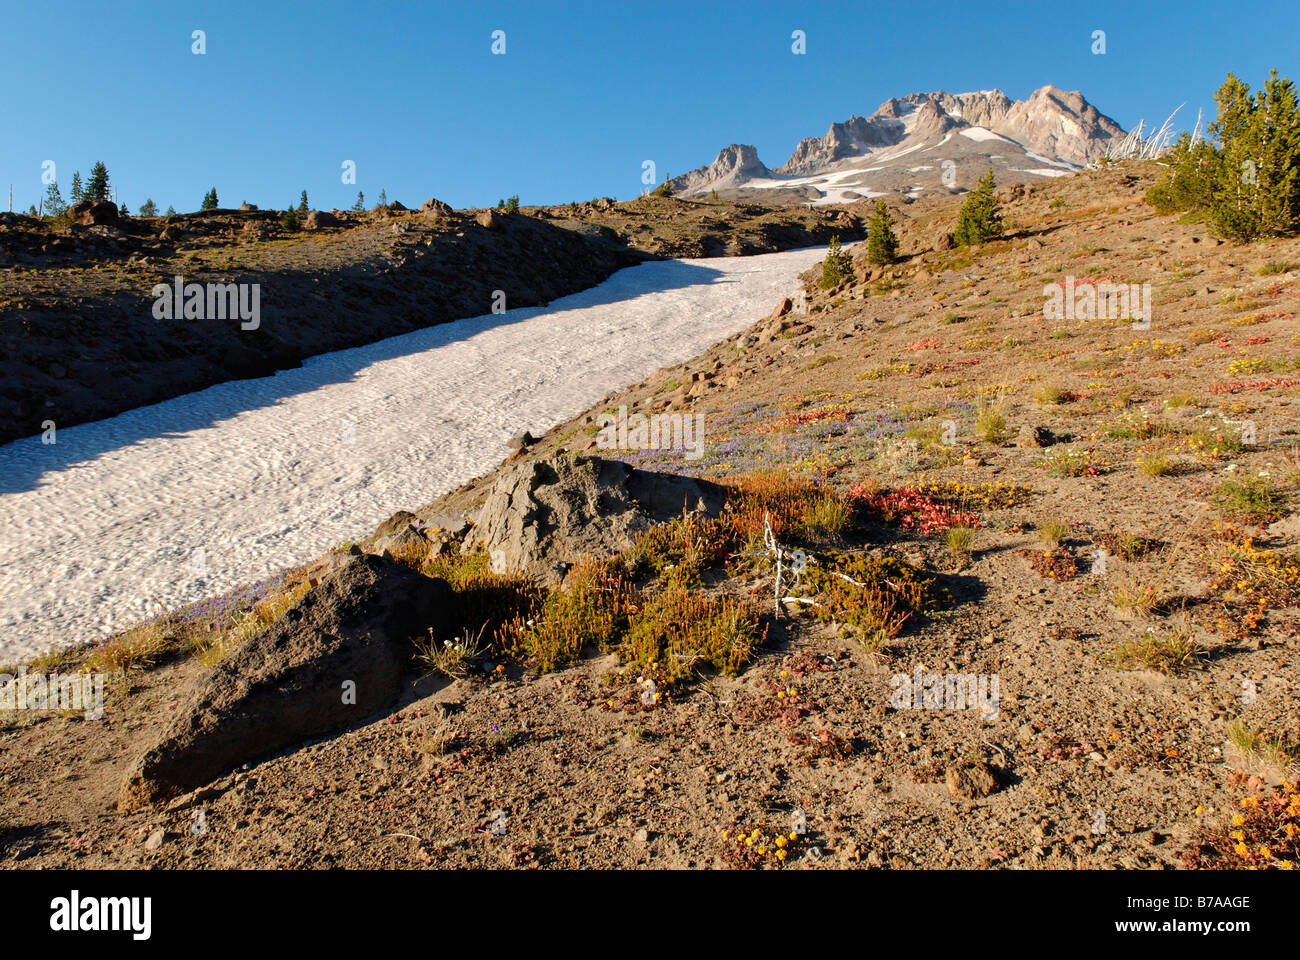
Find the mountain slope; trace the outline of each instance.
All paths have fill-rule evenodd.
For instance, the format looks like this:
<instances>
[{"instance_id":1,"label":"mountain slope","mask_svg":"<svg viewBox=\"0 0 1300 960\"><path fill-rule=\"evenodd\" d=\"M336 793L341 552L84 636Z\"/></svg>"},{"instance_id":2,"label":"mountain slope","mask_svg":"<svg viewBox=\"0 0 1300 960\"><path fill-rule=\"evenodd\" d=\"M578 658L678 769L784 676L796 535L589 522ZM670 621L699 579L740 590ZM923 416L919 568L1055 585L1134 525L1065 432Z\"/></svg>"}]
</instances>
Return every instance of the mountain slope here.
<instances>
[{"instance_id":1,"label":"mountain slope","mask_svg":"<svg viewBox=\"0 0 1300 960\"><path fill-rule=\"evenodd\" d=\"M763 164L753 146L732 144L719 153L715 161L672 180L674 190L685 197L698 196L714 191L730 196L800 199L817 203L836 203L899 192L914 199L925 192L966 190L991 165L1000 182L1027 182L1075 171L1104 155L1114 140L1125 136L1121 126L1088 103L1081 93L1044 86L1023 101L1012 100L999 90L952 94L944 92L918 93L886 101L869 118L855 116L832 126L824 136L801 139L786 163L772 171Z\"/></svg>"}]
</instances>

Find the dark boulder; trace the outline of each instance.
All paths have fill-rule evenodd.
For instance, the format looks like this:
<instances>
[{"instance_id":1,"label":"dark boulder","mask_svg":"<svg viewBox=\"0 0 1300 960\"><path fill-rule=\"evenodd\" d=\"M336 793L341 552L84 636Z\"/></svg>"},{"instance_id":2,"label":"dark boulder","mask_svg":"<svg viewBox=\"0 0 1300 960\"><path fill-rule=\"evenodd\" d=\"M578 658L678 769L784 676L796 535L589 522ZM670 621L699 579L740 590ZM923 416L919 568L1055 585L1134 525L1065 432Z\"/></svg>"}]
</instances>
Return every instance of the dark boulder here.
<instances>
[{"instance_id":1,"label":"dark boulder","mask_svg":"<svg viewBox=\"0 0 1300 960\"><path fill-rule=\"evenodd\" d=\"M714 484L693 478L633 469L627 463L580 455L521 464L501 476L494 485L462 547L464 553L483 546L504 571L523 573L539 583L552 584L562 580L567 569L581 557L605 558L630 547L636 533L690 511L715 516L725 504L725 490Z\"/></svg>"},{"instance_id":2,"label":"dark boulder","mask_svg":"<svg viewBox=\"0 0 1300 960\"><path fill-rule=\"evenodd\" d=\"M435 217L444 217L451 216L454 212L452 207L448 204L435 198L430 198L421 205L421 211L427 215Z\"/></svg>"},{"instance_id":3,"label":"dark boulder","mask_svg":"<svg viewBox=\"0 0 1300 960\"><path fill-rule=\"evenodd\" d=\"M340 226L341 221L331 213L317 210L311 210L306 213L302 221L304 229L313 230L336 227Z\"/></svg>"},{"instance_id":4,"label":"dark boulder","mask_svg":"<svg viewBox=\"0 0 1300 960\"><path fill-rule=\"evenodd\" d=\"M446 636L453 626L447 617L453 592L444 581L424 577L404 567L368 555L340 553L318 583L271 625L200 676L157 742L134 763L121 788L118 809L129 810L162 801L201 787L241 764L365 718L392 706L398 700L410 659L410 642L433 628L435 636Z\"/></svg>"},{"instance_id":5,"label":"dark boulder","mask_svg":"<svg viewBox=\"0 0 1300 960\"><path fill-rule=\"evenodd\" d=\"M68 207L66 211L66 216L71 222L83 225L116 225L119 220L118 206L112 202L105 200L83 200Z\"/></svg>"}]
</instances>

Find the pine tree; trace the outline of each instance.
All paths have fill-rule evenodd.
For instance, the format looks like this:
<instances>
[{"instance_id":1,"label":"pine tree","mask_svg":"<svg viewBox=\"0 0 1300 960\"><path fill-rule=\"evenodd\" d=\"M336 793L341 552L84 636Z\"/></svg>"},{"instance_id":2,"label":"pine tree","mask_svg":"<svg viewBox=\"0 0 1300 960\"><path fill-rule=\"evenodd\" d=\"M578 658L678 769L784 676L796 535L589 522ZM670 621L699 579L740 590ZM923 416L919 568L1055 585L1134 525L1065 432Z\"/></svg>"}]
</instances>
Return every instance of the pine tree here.
<instances>
[{"instance_id":1,"label":"pine tree","mask_svg":"<svg viewBox=\"0 0 1300 960\"><path fill-rule=\"evenodd\" d=\"M206 211L218 209L218 197L214 186L205 194L199 211Z\"/></svg>"},{"instance_id":2,"label":"pine tree","mask_svg":"<svg viewBox=\"0 0 1300 960\"><path fill-rule=\"evenodd\" d=\"M108 200L110 193L110 184L108 172L104 164L97 161L93 166L85 187L84 199L99 201Z\"/></svg>"},{"instance_id":3,"label":"pine tree","mask_svg":"<svg viewBox=\"0 0 1300 960\"><path fill-rule=\"evenodd\" d=\"M300 222L296 212L292 204L290 204L285 211L281 219L281 227L287 231L296 231L300 229Z\"/></svg>"},{"instance_id":4,"label":"pine tree","mask_svg":"<svg viewBox=\"0 0 1300 960\"><path fill-rule=\"evenodd\" d=\"M307 191L304 189L301 193L300 201L297 209L299 213L305 213L310 210Z\"/></svg>"},{"instance_id":5,"label":"pine tree","mask_svg":"<svg viewBox=\"0 0 1300 960\"><path fill-rule=\"evenodd\" d=\"M1274 69L1263 87L1252 96L1249 86L1230 73L1215 95L1218 115L1208 127L1209 138L1192 145L1187 134L1180 137L1163 159L1170 173L1147 192L1146 199L1160 214L1184 211L1208 221L1216 233L1233 240L1248 241L1262 237L1291 235L1300 230L1300 107L1295 86Z\"/></svg>"},{"instance_id":6,"label":"pine tree","mask_svg":"<svg viewBox=\"0 0 1300 960\"><path fill-rule=\"evenodd\" d=\"M387 209L387 202L386 191L381 188L378 205L382 209Z\"/></svg>"},{"instance_id":7,"label":"pine tree","mask_svg":"<svg viewBox=\"0 0 1300 960\"><path fill-rule=\"evenodd\" d=\"M151 198L147 198L137 214L142 217L157 217L157 208L154 202Z\"/></svg>"},{"instance_id":8,"label":"pine tree","mask_svg":"<svg viewBox=\"0 0 1300 960\"><path fill-rule=\"evenodd\" d=\"M75 205L83 199L83 190L80 172L75 171L71 183L69 205Z\"/></svg>"},{"instance_id":9,"label":"pine tree","mask_svg":"<svg viewBox=\"0 0 1300 960\"><path fill-rule=\"evenodd\" d=\"M968 194L961 209L953 236L954 242L959 246L984 243L998 235L1002 228L999 204L996 197L994 176L991 167L978 182L976 189Z\"/></svg>"},{"instance_id":10,"label":"pine tree","mask_svg":"<svg viewBox=\"0 0 1300 960\"><path fill-rule=\"evenodd\" d=\"M1255 108L1247 134L1247 140L1257 158L1254 218L1257 235L1267 237L1287 236L1300 227L1300 168L1300 109L1294 84L1273 70L1263 88L1256 93Z\"/></svg>"},{"instance_id":11,"label":"pine tree","mask_svg":"<svg viewBox=\"0 0 1300 960\"><path fill-rule=\"evenodd\" d=\"M654 195L662 197L668 197L672 196L672 190L670 181L670 177L666 173L664 182L653 191Z\"/></svg>"},{"instance_id":12,"label":"pine tree","mask_svg":"<svg viewBox=\"0 0 1300 960\"><path fill-rule=\"evenodd\" d=\"M173 205L169 205L167 210L165 216L169 218L176 215L176 212Z\"/></svg>"},{"instance_id":13,"label":"pine tree","mask_svg":"<svg viewBox=\"0 0 1300 960\"><path fill-rule=\"evenodd\" d=\"M847 254L842 252L840 239L838 235L834 235L830 240L826 257L823 263L823 270L821 284L822 288L829 288L837 286L846 278L848 271Z\"/></svg>"},{"instance_id":14,"label":"pine tree","mask_svg":"<svg viewBox=\"0 0 1300 960\"><path fill-rule=\"evenodd\" d=\"M504 203L505 212L513 214L518 213L520 208L518 195L515 195L508 198Z\"/></svg>"},{"instance_id":15,"label":"pine tree","mask_svg":"<svg viewBox=\"0 0 1300 960\"><path fill-rule=\"evenodd\" d=\"M898 239L892 228L892 222L888 209L883 200L877 200L868 228L868 243L867 258L869 263L880 265L893 263L897 259Z\"/></svg>"},{"instance_id":16,"label":"pine tree","mask_svg":"<svg viewBox=\"0 0 1300 960\"><path fill-rule=\"evenodd\" d=\"M125 218L130 216L129 207L124 203L119 203L119 207L118 210L119 216Z\"/></svg>"},{"instance_id":17,"label":"pine tree","mask_svg":"<svg viewBox=\"0 0 1300 960\"><path fill-rule=\"evenodd\" d=\"M43 203L44 215L55 218L62 216L66 209L56 180L48 184Z\"/></svg>"},{"instance_id":18,"label":"pine tree","mask_svg":"<svg viewBox=\"0 0 1300 960\"><path fill-rule=\"evenodd\" d=\"M359 191L358 194L357 199L352 208L353 211L358 212L364 212L365 208L365 200L363 192Z\"/></svg>"}]
</instances>

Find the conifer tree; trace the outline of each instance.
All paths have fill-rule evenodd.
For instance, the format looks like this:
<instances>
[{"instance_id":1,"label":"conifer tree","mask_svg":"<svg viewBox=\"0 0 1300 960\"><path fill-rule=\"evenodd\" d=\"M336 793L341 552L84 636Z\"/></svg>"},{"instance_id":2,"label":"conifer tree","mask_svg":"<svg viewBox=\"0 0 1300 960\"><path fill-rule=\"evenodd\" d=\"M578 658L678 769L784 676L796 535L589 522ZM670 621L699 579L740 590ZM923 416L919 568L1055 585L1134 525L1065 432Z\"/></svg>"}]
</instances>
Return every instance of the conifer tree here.
<instances>
[{"instance_id":1,"label":"conifer tree","mask_svg":"<svg viewBox=\"0 0 1300 960\"><path fill-rule=\"evenodd\" d=\"M867 257L869 263L880 265L893 263L897 259L898 239L892 228L892 222L888 209L883 200L877 200L868 228L868 244Z\"/></svg>"},{"instance_id":2,"label":"conifer tree","mask_svg":"<svg viewBox=\"0 0 1300 960\"><path fill-rule=\"evenodd\" d=\"M167 217L171 217L177 215L173 205L169 205L165 215Z\"/></svg>"},{"instance_id":3,"label":"conifer tree","mask_svg":"<svg viewBox=\"0 0 1300 960\"><path fill-rule=\"evenodd\" d=\"M363 191L359 191L356 201L352 208L353 211L358 212L364 212L365 208L365 200Z\"/></svg>"},{"instance_id":4,"label":"conifer tree","mask_svg":"<svg viewBox=\"0 0 1300 960\"><path fill-rule=\"evenodd\" d=\"M976 189L968 194L961 209L953 236L954 242L959 246L984 243L1001 233L1002 225L991 166L987 172L978 182Z\"/></svg>"},{"instance_id":5,"label":"conifer tree","mask_svg":"<svg viewBox=\"0 0 1300 960\"><path fill-rule=\"evenodd\" d=\"M218 197L214 186L205 194L199 211L206 211L213 210L218 208Z\"/></svg>"},{"instance_id":6,"label":"conifer tree","mask_svg":"<svg viewBox=\"0 0 1300 960\"><path fill-rule=\"evenodd\" d=\"M57 218L64 214L66 207L60 193L57 181L52 181L48 184L43 203L43 209L46 216Z\"/></svg>"},{"instance_id":7,"label":"conifer tree","mask_svg":"<svg viewBox=\"0 0 1300 960\"><path fill-rule=\"evenodd\" d=\"M145 202L141 206L138 215L144 217L157 217L157 206L151 198L147 198Z\"/></svg>"},{"instance_id":8,"label":"conifer tree","mask_svg":"<svg viewBox=\"0 0 1300 960\"><path fill-rule=\"evenodd\" d=\"M79 171L75 171L71 183L69 204L74 205L83 199L83 189L81 176Z\"/></svg>"},{"instance_id":9,"label":"conifer tree","mask_svg":"<svg viewBox=\"0 0 1300 960\"><path fill-rule=\"evenodd\" d=\"M305 213L310 210L307 191L304 189L301 193L300 201L297 209L299 213Z\"/></svg>"},{"instance_id":10,"label":"conifer tree","mask_svg":"<svg viewBox=\"0 0 1300 960\"><path fill-rule=\"evenodd\" d=\"M840 239L838 235L834 235L830 240L827 253L823 263L823 270L821 284L822 288L830 288L836 286L844 280L848 272L847 254L842 252Z\"/></svg>"},{"instance_id":11,"label":"conifer tree","mask_svg":"<svg viewBox=\"0 0 1300 960\"><path fill-rule=\"evenodd\" d=\"M1300 228L1300 106L1294 84L1273 70L1262 88L1252 96L1248 85L1230 73L1215 95L1218 115L1208 127L1209 138L1193 143L1184 133L1162 159L1169 173L1147 192L1146 199L1160 214L1186 211L1207 221L1218 235L1245 242L1262 237L1294 235Z\"/></svg>"},{"instance_id":12,"label":"conifer tree","mask_svg":"<svg viewBox=\"0 0 1300 960\"><path fill-rule=\"evenodd\" d=\"M300 222L292 203L286 209L281 219L281 227L287 231L296 231L300 229Z\"/></svg>"},{"instance_id":13,"label":"conifer tree","mask_svg":"<svg viewBox=\"0 0 1300 960\"><path fill-rule=\"evenodd\" d=\"M110 184L108 172L104 164L97 161L93 166L85 187L84 199L99 201L108 200L110 193Z\"/></svg>"}]
</instances>

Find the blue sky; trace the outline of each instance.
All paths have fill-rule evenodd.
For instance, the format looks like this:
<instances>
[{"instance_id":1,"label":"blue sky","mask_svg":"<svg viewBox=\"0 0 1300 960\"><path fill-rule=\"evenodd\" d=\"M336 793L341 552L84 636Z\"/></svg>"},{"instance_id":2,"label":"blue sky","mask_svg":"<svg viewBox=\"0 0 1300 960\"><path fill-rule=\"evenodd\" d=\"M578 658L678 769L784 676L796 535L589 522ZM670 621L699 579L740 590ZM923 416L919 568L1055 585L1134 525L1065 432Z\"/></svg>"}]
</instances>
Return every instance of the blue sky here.
<instances>
[{"instance_id":1,"label":"blue sky","mask_svg":"<svg viewBox=\"0 0 1300 960\"><path fill-rule=\"evenodd\" d=\"M433 195L458 207L491 205L513 193L526 205L639 194L644 160L654 160L658 180L708 162L729 142L753 143L770 167L783 163L801 136L823 134L831 122L870 113L885 99L917 91L998 88L1018 99L1045 83L1077 90L1127 129L1143 117L1157 123L1182 101L1188 125L1230 69L1255 87L1273 66L1300 82L1296 0L1148 2L778 2L440 3L435 0L40 3L0 0L5 46L0 65L0 192L12 184L15 210L40 199L42 162L53 159L65 198L72 173L103 159L122 200L134 211L146 197L181 211L196 209L211 185L225 207L247 202L281 208L306 188L315 207L350 206L361 188L372 205L381 189L411 206ZM807 53L791 53L791 33L805 30ZM493 30L505 30L506 54L491 54ZM1092 31L1105 30L1107 53L1092 54ZM193 30L205 30L206 54L191 53ZM345 160L356 162L357 185L340 180Z\"/></svg>"}]
</instances>

